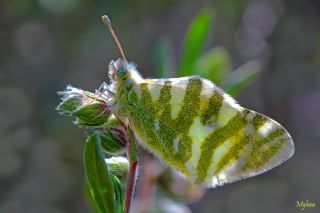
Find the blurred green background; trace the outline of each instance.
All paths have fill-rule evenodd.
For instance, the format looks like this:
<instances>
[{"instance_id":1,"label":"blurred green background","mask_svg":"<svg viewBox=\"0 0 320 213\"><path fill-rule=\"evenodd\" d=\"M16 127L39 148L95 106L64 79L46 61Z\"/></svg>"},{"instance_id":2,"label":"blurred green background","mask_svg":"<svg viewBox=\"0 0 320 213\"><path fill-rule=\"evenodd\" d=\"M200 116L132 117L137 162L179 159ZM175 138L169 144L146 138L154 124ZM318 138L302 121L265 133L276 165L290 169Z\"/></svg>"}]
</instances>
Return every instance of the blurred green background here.
<instances>
[{"instance_id":1,"label":"blurred green background","mask_svg":"<svg viewBox=\"0 0 320 213\"><path fill-rule=\"evenodd\" d=\"M59 102L56 91L64 89L66 83L93 92L107 77L107 64L112 59L117 59L119 55L111 38L100 20L100 16L107 13L130 61L137 63L139 71L146 77L156 77L157 63L154 56L157 45L163 38L172 45L172 62L176 64L180 57L182 41L192 18L207 6L215 10L215 20L214 29L207 39L205 50L209 50L214 46L224 46L230 54L233 69L254 58L262 64L262 70L255 81L236 98L243 106L268 115L283 124L290 132L295 142L296 150L294 157L281 166L263 175L218 188L209 190L201 199L189 205L192 212L208 213L261 212L301 212L296 206L296 201L316 202L318 207L305 209L309 212L320 212L319 202L320 194L320 142L320 2L316 0L221 0L204 1L161 0L153 1L141 0L131 1L101 0L97 1L81 0L35 0L25 1L9 0L0 2L0 196L0 212L10 212L24 213L43 212L54 213L77 212L84 213L90 211L83 192L83 175L82 154L85 137L83 131L70 124L70 120L58 115L54 109ZM177 74L169 73L168 78Z\"/></svg>"}]
</instances>

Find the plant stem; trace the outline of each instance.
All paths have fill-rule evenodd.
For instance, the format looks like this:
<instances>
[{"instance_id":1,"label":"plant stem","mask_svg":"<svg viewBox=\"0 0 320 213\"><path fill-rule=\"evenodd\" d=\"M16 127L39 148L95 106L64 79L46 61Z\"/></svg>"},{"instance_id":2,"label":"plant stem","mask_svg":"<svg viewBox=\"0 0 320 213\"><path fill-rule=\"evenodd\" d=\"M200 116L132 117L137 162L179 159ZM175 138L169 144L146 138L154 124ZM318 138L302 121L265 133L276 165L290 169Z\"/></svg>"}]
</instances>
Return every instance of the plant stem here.
<instances>
[{"instance_id":1,"label":"plant stem","mask_svg":"<svg viewBox=\"0 0 320 213\"><path fill-rule=\"evenodd\" d=\"M125 213L129 213L131 205L135 187L136 176L137 172L137 167L138 163L137 152L136 140L134 135L129 126L128 128L128 134L129 141L127 144L128 148L128 152L127 153L130 165L129 173L125 199Z\"/></svg>"},{"instance_id":2,"label":"plant stem","mask_svg":"<svg viewBox=\"0 0 320 213\"><path fill-rule=\"evenodd\" d=\"M128 180L126 193L125 200L125 213L129 213L133 196L134 192L136 176L137 164L139 163L136 161L137 162L130 163L129 177Z\"/></svg>"}]
</instances>

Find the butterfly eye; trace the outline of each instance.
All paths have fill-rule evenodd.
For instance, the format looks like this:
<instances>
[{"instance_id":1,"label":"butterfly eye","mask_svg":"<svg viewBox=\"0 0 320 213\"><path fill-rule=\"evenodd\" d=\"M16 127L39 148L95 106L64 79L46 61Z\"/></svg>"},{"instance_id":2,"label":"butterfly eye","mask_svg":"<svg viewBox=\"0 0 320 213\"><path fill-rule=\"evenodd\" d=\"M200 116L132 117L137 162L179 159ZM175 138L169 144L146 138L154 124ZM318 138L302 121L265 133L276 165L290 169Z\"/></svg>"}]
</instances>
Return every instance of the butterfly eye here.
<instances>
[{"instance_id":1,"label":"butterfly eye","mask_svg":"<svg viewBox=\"0 0 320 213\"><path fill-rule=\"evenodd\" d=\"M127 72L126 69L122 68L120 68L117 73L117 76L121 79L125 78L127 76Z\"/></svg>"}]
</instances>

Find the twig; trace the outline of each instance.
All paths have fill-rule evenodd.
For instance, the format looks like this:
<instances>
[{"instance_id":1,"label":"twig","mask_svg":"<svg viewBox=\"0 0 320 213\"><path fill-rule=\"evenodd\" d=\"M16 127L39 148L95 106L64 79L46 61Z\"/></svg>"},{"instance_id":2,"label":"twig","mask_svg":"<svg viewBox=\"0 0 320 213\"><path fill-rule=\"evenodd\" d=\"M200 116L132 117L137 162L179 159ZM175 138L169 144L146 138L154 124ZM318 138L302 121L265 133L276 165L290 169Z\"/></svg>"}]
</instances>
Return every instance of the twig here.
<instances>
[{"instance_id":1,"label":"twig","mask_svg":"<svg viewBox=\"0 0 320 213\"><path fill-rule=\"evenodd\" d=\"M137 162L132 162L134 163L130 163L130 167L129 176L127 187L125 199L125 213L129 213L131 205L134 192L135 182L136 176Z\"/></svg>"},{"instance_id":2,"label":"twig","mask_svg":"<svg viewBox=\"0 0 320 213\"><path fill-rule=\"evenodd\" d=\"M129 126L128 131L129 142L128 145L128 151L127 153L130 165L128 180L125 198L125 213L129 213L133 197L135 186L137 171L137 167L138 163L137 154L136 140L132 131Z\"/></svg>"}]
</instances>

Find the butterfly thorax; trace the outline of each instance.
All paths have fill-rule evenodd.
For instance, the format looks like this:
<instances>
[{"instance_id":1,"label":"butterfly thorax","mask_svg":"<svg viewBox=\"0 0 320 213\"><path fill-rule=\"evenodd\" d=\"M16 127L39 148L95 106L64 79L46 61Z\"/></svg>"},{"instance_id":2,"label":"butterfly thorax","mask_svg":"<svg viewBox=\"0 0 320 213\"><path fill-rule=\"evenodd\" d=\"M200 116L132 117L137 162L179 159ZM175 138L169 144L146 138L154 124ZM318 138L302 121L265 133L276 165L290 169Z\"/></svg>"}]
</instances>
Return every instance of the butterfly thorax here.
<instances>
[{"instance_id":1,"label":"butterfly thorax","mask_svg":"<svg viewBox=\"0 0 320 213\"><path fill-rule=\"evenodd\" d=\"M109 78L111 81L111 87L112 92L116 95L112 98L112 106L111 111L121 119L122 115L123 116L127 117L132 110L135 105L136 104L134 100L130 99L130 97L132 94L143 80L136 69L134 64L130 63L122 59L118 59L117 61L111 61L109 65Z\"/></svg>"}]
</instances>

